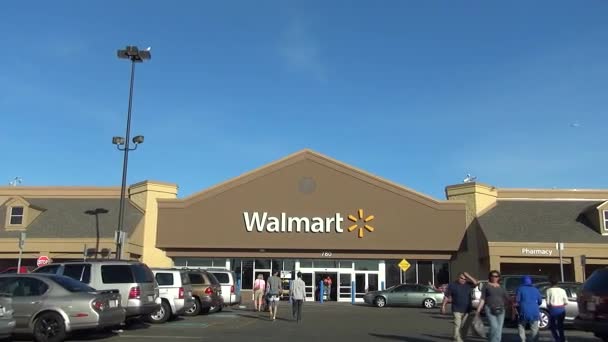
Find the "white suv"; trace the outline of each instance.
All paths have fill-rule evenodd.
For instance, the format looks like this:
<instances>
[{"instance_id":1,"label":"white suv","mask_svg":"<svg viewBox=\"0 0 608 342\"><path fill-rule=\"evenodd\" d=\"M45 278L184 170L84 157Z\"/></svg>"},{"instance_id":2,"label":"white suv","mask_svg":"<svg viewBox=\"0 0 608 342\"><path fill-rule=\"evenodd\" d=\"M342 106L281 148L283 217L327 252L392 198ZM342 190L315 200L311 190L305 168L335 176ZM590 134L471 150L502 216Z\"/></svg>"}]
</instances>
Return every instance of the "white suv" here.
<instances>
[{"instance_id":1,"label":"white suv","mask_svg":"<svg viewBox=\"0 0 608 342\"><path fill-rule=\"evenodd\" d=\"M224 306L228 306L237 305L241 303L241 295L237 288L236 274L232 271L223 269L206 268L207 272L213 274L221 284L223 301L224 301ZM213 308L213 311L221 311L222 308Z\"/></svg>"},{"instance_id":2,"label":"white suv","mask_svg":"<svg viewBox=\"0 0 608 342\"><path fill-rule=\"evenodd\" d=\"M161 305L160 309L152 313L147 317L149 322L154 323L165 323L169 318L184 314L184 312L191 308L195 303L192 294L192 287L187 272L184 270L159 268L153 268L152 271L159 288L159 293L161 300Z\"/></svg>"}]
</instances>

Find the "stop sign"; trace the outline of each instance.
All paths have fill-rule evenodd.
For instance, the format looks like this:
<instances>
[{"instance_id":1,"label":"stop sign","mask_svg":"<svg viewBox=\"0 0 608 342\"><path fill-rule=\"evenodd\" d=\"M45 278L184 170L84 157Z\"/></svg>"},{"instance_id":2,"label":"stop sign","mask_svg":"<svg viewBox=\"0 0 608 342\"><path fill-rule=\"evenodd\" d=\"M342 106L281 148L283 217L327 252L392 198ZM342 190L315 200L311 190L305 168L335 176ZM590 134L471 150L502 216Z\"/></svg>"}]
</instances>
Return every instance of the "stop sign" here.
<instances>
[{"instance_id":1,"label":"stop sign","mask_svg":"<svg viewBox=\"0 0 608 342\"><path fill-rule=\"evenodd\" d=\"M37 260L37 266L40 267L46 265L50 263L50 258L47 256L40 256Z\"/></svg>"}]
</instances>

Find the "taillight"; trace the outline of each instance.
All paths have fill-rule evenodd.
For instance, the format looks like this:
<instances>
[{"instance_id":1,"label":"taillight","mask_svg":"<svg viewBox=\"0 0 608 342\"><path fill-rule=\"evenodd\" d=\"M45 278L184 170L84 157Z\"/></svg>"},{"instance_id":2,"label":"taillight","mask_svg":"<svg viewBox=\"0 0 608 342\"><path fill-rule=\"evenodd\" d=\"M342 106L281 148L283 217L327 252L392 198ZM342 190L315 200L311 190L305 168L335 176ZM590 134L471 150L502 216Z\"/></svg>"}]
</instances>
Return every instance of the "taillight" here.
<instances>
[{"instance_id":1,"label":"taillight","mask_svg":"<svg viewBox=\"0 0 608 342\"><path fill-rule=\"evenodd\" d=\"M207 287L204 292L206 295L210 295L213 294L213 289L211 287Z\"/></svg>"},{"instance_id":2,"label":"taillight","mask_svg":"<svg viewBox=\"0 0 608 342\"><path fill-rule=\"evenodd\" d=\"M104 301L99 300L95 300L92 302L92 306L95 310L99 311L103 311L106 307L106 305Z\"/></svg>"},{"instance_id":3,"label":"taillight","mask_svg":"<svg viewBox=\"0 0 608 342\"><path fill-rule=\"evenodd\" d=\"M129 292L129 299L139 299L141 295L141 290L139 286L135 286L137 287L131 287L130 291Z\"/></svg>"},{"instance_id":4,"label":"taillight","mask_svg":"<svg viewBox=\"0 0 608 342\"><path fill-rule=\"evenodd\" d=\"M179 289L179 293L178 298L180 299L184 299L185 292L183 287L180 287Z\"/></svg>"},{"instance_id":5,"label":"taillight","mask_svg":"<svg viewBox=\"0 0 608 342\"><path fill-rule=\"evenodd\" d=\"M235 289L234 285L231 285L231 293L235 293Z\"/></svg>"}]
</instances>

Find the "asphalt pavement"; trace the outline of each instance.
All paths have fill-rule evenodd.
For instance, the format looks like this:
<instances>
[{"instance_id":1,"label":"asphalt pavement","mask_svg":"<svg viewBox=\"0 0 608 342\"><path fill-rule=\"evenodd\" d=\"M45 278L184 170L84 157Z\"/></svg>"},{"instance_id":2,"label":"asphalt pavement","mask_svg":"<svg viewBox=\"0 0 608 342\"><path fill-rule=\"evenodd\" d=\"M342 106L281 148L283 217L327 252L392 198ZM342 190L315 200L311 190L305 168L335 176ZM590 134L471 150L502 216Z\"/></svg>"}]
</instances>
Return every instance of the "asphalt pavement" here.
<instances>
[{"instance_id":1,"label":"asphalt pavement","mask_svg":"<svg viewBox=\"0 0 608 342\"><path fill-rule=\"evenodd\" d=\"M441 316L438 309L427 310L420 308L378 308L362 305L353 305L346 303L304 303L302 323L293 322L288 302L281 302L276 321L271 320L267 312L254 312L249 308L224 309L221 313L182 318L160 325L153 325L142 323L131 324L122 332L114 334L95 334L87 333L74 336L71 341L143 342L168 341L274 341L290 342L299 341L317 342L323 338L323 342L338 341L403 341L418 342L451 341L451 316ZM568 342L599 342L591 334L571 330L567 332ZM504 342L520 341L515 328L506 328L503 337ZM548 332L542 332L541 341L553 341ZM479 338L471 338L470 341L484 341Z\"/></svg>"}]
</instances>

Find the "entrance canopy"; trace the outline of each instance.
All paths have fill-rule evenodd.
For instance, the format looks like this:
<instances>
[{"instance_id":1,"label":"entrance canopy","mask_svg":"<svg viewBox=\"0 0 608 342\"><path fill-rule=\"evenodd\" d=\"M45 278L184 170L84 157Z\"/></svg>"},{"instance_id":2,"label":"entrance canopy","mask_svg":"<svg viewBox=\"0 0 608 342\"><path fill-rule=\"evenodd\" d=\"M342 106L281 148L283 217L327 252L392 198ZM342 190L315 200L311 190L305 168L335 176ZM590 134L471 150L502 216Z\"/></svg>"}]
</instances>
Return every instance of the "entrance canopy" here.
<instances>
[{"instance_id":1,"label":"entrance canopy","mask_svg":"<svg viewBox=\"0 0 608 342\"><path fill-rule=\"evenodd\" d=\"M165 250L171 256L257 257L270 252L286 257L368 258L372 256L401 258L405 253L423 258L448 258L457 251L465 232L465 203L458 201L439 201L356 169L309 150L305 150L184 199L159 199L157 247Z\"/></svg>"}]
</instances>

